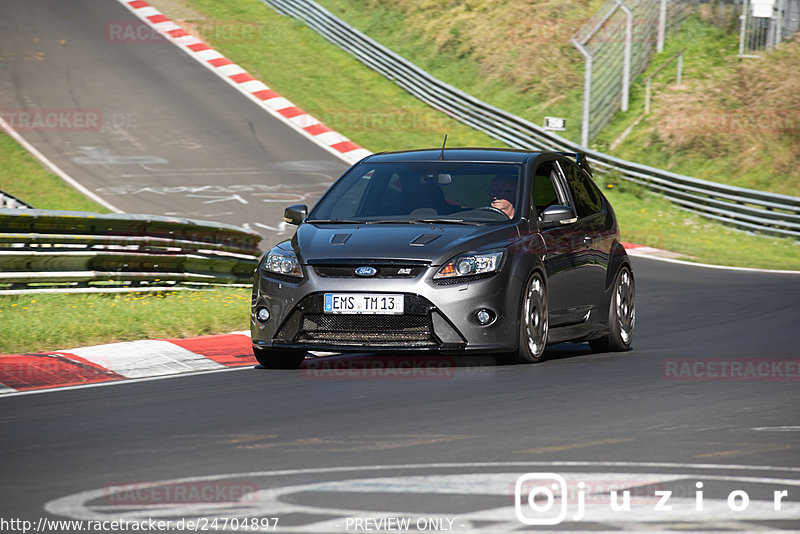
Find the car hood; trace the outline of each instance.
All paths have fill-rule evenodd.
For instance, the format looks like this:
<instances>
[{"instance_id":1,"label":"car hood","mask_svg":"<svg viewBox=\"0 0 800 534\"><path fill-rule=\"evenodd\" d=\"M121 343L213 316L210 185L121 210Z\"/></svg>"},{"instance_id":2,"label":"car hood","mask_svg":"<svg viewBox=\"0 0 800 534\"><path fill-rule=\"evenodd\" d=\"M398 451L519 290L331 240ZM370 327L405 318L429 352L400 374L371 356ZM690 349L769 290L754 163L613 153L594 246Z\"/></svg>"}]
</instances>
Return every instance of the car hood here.
<instances>
[{"instance_id":1,"label":"car hood","mask_svg":"<svg viewBox=\"0 0 800 534\"><path fill-rule=\"evenodd\" d=\"M477 226L463 225L413 224L320 224L304 223L298 229L291 241L292 247L302 263L366 261L372 259L425 261L438 266L456 254L491 247L503 247L517 239L519 234L515 224Z\"/></svg>"}]
</instances>

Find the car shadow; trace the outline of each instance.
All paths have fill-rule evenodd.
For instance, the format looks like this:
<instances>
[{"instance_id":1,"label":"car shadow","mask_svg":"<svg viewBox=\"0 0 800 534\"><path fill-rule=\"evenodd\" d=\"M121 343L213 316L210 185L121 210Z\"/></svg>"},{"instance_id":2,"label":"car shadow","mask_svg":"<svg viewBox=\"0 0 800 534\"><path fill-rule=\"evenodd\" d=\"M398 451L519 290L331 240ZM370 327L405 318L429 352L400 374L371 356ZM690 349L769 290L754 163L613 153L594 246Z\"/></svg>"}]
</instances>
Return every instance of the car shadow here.
<instances>
[{"instance_id":1,"label":"car shadow","mask_svg":"<svg viewBox=\"0 0 800 534\"><path fill-rule=\"evenodd\" d=\"M374 371L397 369L417 370L426 369L459 368L502 367L512 365L525 365L516 363L511 355L505 354L482 353L476 354L441 354L421 352L363 352L359 353L309 353L300 368L308 371L333 369L355 373L367 370ZM573 343L567 342L548 346L545 351L545 359L543 363L594 354L593 350L585 343ZM260 365L255 365L254 369L267 369Z\"/></svg>"}]
</instances>

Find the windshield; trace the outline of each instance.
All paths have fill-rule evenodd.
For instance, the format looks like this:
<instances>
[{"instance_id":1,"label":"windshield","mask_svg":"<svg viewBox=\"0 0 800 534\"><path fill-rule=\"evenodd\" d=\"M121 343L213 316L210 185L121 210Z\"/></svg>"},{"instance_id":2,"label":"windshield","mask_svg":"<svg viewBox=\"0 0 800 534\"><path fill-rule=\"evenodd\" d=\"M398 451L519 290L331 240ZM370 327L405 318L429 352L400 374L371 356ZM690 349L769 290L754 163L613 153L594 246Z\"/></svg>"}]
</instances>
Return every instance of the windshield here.
<instances>
[{"instance_id":1,"label":"windshield","mask_svg":"<svg viewBox=\"0 0 800 534\"><path fill-rule=\"evenodd\" d=\"M507 221L515 217L520 195L520 165L501 163L442 162L367 162L357 165L338 181L319 202L309 215L308 222L351 222L368 223L391 222L446 222L475 224Z\"/></svg>"}]
</instances>

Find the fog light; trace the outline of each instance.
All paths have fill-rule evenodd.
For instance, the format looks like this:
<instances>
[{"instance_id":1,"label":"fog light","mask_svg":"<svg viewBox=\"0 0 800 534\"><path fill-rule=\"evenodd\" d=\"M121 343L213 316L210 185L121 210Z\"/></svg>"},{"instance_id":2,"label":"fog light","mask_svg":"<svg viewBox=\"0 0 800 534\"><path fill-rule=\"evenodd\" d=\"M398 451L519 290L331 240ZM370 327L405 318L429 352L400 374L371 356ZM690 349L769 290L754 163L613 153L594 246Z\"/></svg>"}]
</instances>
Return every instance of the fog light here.
<instances>
[{"instance_id":1,"label":"fog light","mask_svg":"<svg viewBox=\"0 0 800 534\"><path fill-rule=\"evenodd\" d=\"M256 315L258 320L263 323L267 322L270 318L270 313L268 309L263 307L257 309L257 311Z\"/></svg>"},{"instance_id":2,"label":"fog light","mask_svg":"<svg viewBox=\"0 0 800 534\"><path fill-rule=\"evenodd\" d=\"M477 321L480 325L487 325L494 321L496 315L492 311L485 309L481 309L475 312L475 317Z\"/></svg>"}]
</instances>

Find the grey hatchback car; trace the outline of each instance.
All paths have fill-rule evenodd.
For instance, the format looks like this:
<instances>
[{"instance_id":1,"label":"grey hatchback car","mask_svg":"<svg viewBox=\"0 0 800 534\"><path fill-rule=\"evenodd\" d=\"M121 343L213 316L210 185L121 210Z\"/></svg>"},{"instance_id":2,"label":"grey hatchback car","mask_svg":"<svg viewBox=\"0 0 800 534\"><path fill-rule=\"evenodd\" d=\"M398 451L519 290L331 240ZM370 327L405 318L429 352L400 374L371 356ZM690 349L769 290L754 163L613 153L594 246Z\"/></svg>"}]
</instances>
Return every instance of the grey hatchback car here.
<instances>
[{"instance_id":1,"label":"grey hatchback car","mask_svg":"<svg viewBox=\"0 0 800 534\"><path fill-rule=\"evenodd\" d=\"M285 208L284 220L299 227L291 239L278 243L262 257L255 276L252 299L251 332L254 355L267 368L299 368L308 351L365 352L431 351L450 354L500 353L522 363L543 361L546 344L587 341L596 351L618 351L630 348L635 320L634 281L630 261L621 242L613 208L594 183L584 155L507 149L458 148L381 153L368 156L347 170L309 211L303 204Z\"/></svg>"}]
</instances>

